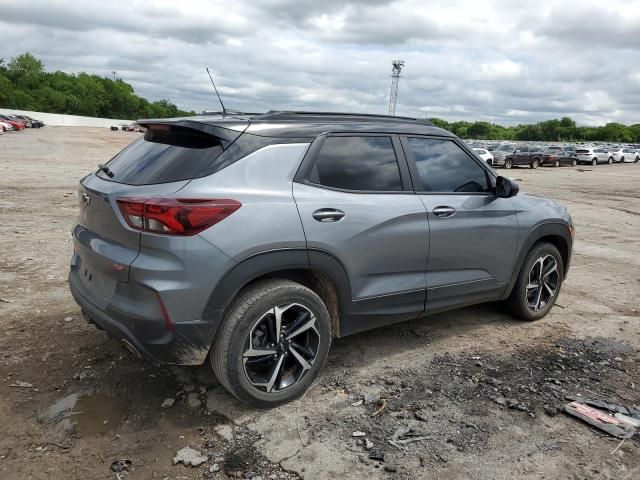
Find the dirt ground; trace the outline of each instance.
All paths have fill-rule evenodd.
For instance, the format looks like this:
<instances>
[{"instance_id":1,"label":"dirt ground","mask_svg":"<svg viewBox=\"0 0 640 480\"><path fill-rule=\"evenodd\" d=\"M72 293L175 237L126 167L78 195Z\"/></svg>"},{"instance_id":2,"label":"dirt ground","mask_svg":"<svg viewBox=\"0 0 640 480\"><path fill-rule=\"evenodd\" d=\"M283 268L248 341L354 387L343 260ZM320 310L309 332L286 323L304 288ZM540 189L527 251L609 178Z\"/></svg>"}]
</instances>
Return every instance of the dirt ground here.
<instances>
[{"instance_id":1,"label":"dirt ground","mask_svg":"<svg viewBox=\"0 0 640 480\"><path fill-rule=\"evenodd\" d=\"M546 195L569 206L577 228L571 271L556 306L544 320L533 323L516 322L494 305L482 305L335 340L324 373L302 399L273 410L257 411L241 405L218 385L207 368L175 368L137 359L103 333L85 323L67 288L66 276L72 249L70 231L77 209L76 185L79 179L131 141L137 134L85 128L47 128L0 135L0 479L115 479L276 478L501 479L522 478L541 479L640 479L640 442L637 436L622 443L557 410L566 394L640 406L640 300L640 164L510 171L525 191ZM208 461L197 467L172 464L173 456L187 445L206 455ZM177 399L171 408L160 407L166 398ZM367 437L353 437L360 430Z\"/></svg>"}]
</instances>

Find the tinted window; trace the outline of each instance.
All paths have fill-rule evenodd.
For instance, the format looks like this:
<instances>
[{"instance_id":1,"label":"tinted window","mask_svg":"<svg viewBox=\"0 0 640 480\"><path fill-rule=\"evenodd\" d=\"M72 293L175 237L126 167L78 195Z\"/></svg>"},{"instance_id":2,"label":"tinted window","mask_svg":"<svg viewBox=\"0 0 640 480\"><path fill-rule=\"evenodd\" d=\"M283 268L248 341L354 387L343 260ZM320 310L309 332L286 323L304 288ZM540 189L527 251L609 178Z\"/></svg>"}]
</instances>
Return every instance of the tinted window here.
<instances>
[{"instance_id":1,"label":"tinted window","mask_svg":"<svg viewBox=\"0 0 640 480\"><path fill-rule=\"evenodd\" d=\"M191 179L202 175L205 168L223 152L223 148L220 138L191 129L180 127L167 127L162 130L148 131L144 137L134 142L110 161L107 165L113 176L109 177L106 173L101 171L97 174L103 178L126 184L138 185L162 183Z\"/></svg>"},{"instance_id":2,"label":"tinted window","mask_svg":"<svg viewBox=\"0 0 640 480\"><path fill-rule=\"evenodd\" d=\"M514 149L515 148L511 145L502 145L496 149L498 150L496 151L512 152Z\"/></svg>"},{"instance_id":3,"label":"tinted window","mask_svg":"<svg viewBox=\"0 0 640 480\"><path fill-rule=\"evenodd\" d=\"M485 192L489 191L485 170L472 159L454 142L446 140L418 138L407 138L408 146L415 160L420 178L422 182L422 190L433 192Z\"/></svg>"},{"instance_id":4,"label":"tinted window","mask_svg":"<svg viewBox=\"0 0 640 480\"><path fill-rule=\"evenodd\" d=\"M529 152L529 147L527 146L522 146L517 149L521 150L519 151L523 153Z\"/></svg>"},{"instance_id":5,"label":"tinted window","mask_svg":"<svg viewBox=\"0 0 640 480\"><path fill-rule=\"evenodd\" d=\"M324 141L309 177L310 182L330 187L351 190L388 191L402 191L402 184L399 170L392 142L390 137L354 137L327 137Z\"/></svg>"}]
</instances>

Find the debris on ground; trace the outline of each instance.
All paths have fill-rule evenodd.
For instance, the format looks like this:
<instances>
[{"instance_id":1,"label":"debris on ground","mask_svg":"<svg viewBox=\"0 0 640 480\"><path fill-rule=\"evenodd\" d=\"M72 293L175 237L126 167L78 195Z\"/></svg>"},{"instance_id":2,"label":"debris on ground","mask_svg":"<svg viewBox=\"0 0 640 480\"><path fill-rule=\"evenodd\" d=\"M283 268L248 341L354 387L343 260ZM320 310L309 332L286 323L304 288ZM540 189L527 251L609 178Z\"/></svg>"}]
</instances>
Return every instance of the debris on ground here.
<instances>
[{"instance_id":1,"label":"debris on ground","mask_svg":"<svg viewBox=\"0 0 640 480\"><path fill-rule=\"evenodd\" d=\"M615 412L614 417L637 428L640 428L640 419L635 417L631 417L620 413L616 413Z\"/></svg>"},{"instance_id":2,"label":"debris on ground","mask_svg":"<svg viewBox=\"0 0 640 480\"><path fill-rule=\"evenodd\" d=\"M173 459L173 464L175 465L181 463L186 466L196 467L207 461L208 458L200 452L187 446L177 452L175 457Z\"/></svg>"},{"instance_id":3,"label":"debris on ground","mask_svg":"<svg viewBox=\"0 0 640 480\"><path fill-rule=\"evenodd\" d=\"M33 385L30 383L22 381L17 381L10 385L11 387L22 388L33 388Z\"/></svg>"},{"instance_id":4,"label":"debris on ground","mask_svg":"<svg viewBox=\"0 0 640 480\"><path fill-rule=\"evenodd\" d=\"M230 442L233 441L234 437L233 429L231 425L225 424L215 426L214 431L219 435L225 440Z\"/></svg>"},{"instance_id":5,"label":"debris on ground","mask_svg":"<svg viewBox=\"0 0 640 480\"><path fill-rule=\"evenodd\" d=\"M194 409L200 408L201 404L201 401L198 393L194 392L188 393L187 400L188 407Z\"/></svg>"},{"instance_id":6,"label":"debris on ground","mask_svg":"<svg viewBox=\"0 0 640 480\"><path fill-rule=\"evenodd\" d=\"M354 431L352 434L353 437L365 437L366 435L366 433L361 431Z\"/></svg>"},{"instance_id":7,"label":"debris on ground","mask_svg":"<svg viewBox=\"0 0 640 480\"><path fill-rule=\"evenodd\" d=\"M384 462L385 458L385 453L377 450L371 450L369 453L368 458L372 460L381 461L379 462Z\"/></svg>"},{"instance_id":8,"label":"debris on ground","mask_svg":"<svg viewBox=\"0 0 640 480\"><path fill-rule=\"evenodd\" d=\"M162 402L161 407L164 408L168 408L172 407L175 403L175 398L167 398Z\"/></svg>"},{"instance_id":9,"label":"debris on ground","mask_svg":"<svg viewBox=\"0 0 640 480\"><path fill-rule=\"evenodd\" d=\"M395 431L389 443L394 446L403 450L407 447L404 447L405 444L412 443L418 441L425 440L428 438L421 429L418 428L415 423L410 423L409 425L398 427Z\"/></svg>"},{"instance_id":10,"label":"debris on ground","mask_svg":"<svg viewBox=\"0 0 640 480\"><path fill-rule=\"evenodd\" d=\"M609 402L599 401L601 400L583 399L582 397L574 396L567 396L566 399L569 400L574 401L588 405L597 408L606 410L613 413L619 413L625 415L634 417L640 419L640 408L636 407L631 407Z\"/></svg>"},{"instance_id":11,"label":"debris on ground","mask_svg":"<svg viewBox=\"0 0 640 480\"><path fill-rule=\"evenodd\" d=\"M615 437L623 439L630 438L635 434L636 430L634 426L603 411L589 406L583 403L574 401L563 406L564 411L570 415L574 416L595 427Z\"/></svg>"},{"instance_id":12,"label":"debris on ground","mask_svg":"<svg viewBox=\"0 0 640 480\"><path fill-rule=\"evenodd\" d=\"M128 459L116 459L111 464L111 471L118 473L129 473L132 465L132 461Z\"/></svg>"}]
</instances>

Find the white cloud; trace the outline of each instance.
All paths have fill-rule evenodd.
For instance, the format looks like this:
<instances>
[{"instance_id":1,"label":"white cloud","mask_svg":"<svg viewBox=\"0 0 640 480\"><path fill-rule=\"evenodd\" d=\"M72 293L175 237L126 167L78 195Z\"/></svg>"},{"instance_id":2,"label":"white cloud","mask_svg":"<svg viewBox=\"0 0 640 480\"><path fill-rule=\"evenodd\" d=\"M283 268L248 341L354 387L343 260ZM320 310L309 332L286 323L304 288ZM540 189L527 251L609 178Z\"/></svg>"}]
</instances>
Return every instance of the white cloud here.
<instances>
[{"instance_id":1,"label":"white cloud","mask_svg":"<svg viewBox=\"0 0 640 480\"><path fill-rule=\"evenodd\" d=\"M253 111L276 109L306 109L386 113L392 59L401 58L407 62L400 82L398 114L439 116L452 120L486 120L515 123L572 115L577 121L591 124L606 121L640 122L640 80L638 28L640 24L640 1L538 1L409 0L344 0L186 1L95 1L34 0L27 2L0 0L0 29L3 33L3 57L7 58L28 51L40 57L48 68L110 75L113 69L142 95L152 99L169 98L180 106L198 111L217 107L204 67L209 65L228 107Z\"/></svg>"}]
</instances>

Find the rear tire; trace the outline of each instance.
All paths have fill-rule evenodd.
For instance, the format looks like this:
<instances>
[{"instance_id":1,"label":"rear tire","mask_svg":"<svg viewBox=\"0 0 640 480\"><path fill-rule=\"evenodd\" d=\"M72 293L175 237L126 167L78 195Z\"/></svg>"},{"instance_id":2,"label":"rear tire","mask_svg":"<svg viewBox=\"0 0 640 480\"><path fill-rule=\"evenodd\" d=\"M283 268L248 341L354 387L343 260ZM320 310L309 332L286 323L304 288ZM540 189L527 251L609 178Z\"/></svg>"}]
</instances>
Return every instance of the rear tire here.
<instances>
[{"instance_id":1,"label":"rear tire","mask_svg":"<svg viewBox=\"0 0 640 480\"><path fill-rule=\"evenodd\" d=\"M210 363L217 378L226 389L239 399L258 407L272 407L292 400L302 395L309 387L325 363L331 343L331 326L328 311L319 296L305 286L284 279L270 279L257 282L241 292L230 308L213 342L210 357Z\"/></svg>"},{"instance_id":2,"label":"rear tire","mask_svg":"<svg viewBox=\"0 0 640 480\"><path fill-rule=\"evenodd\" d=\"M531 162L530 167L532 169L537 169L539 165L539 163L538 159L535 159Z\"/></svg>"},{"instance_id":3,"label":"rear tire","mask_svg":"<svg viewBox=\"0 0 640 480\"><path fill-rule=\"evenodd\" d=\"M549 243L543 242L535 245L527 255L519 273L515 284L509 297L506 301L506 305L511 314L516 318L527 321L533 321L543 318L551 309L559 295L563 279L564 267L562 257L556 247Z\"/></svg>"},{"instance_id":4,"label":"rear tire","mask_svg":"<svg viewBox=\"0 0 640 480\"><path fill-rule=\"evenodd\" d=\"M560 167L560 162L559 160L555 160L554 164L552 165L556 168Z\"/></svg>"},{"instance_id":5,"label":"rear tire","mask_svg":"<svg viewBox=\"0 0 640 480\"><path fill-rule=\"evenodd\" d=\"M591 161L592 165L592 166L596 166L597 164L597 158L593 158L592 163Z\"/></svg>"},{"instance_id":6,"label":"rear tire","mask_svg":"<svg viewBox=\"0 0 640 480\"><path fill-rule=\"evenodd\" d=\"M613 162L613 157L609 157L608 159L608 163L610 166Z\"/></svg>"},{"instance_id":7,"label":"rear tire","mask_svg":"<svg viewBox=\"0 0 640 480\"><path fill-rule=\"evenodd\" d=\"M576 159L572 159L571 164L572 167L575 167L577 165L577 161Z\"/></svg>"}]
</instances>

